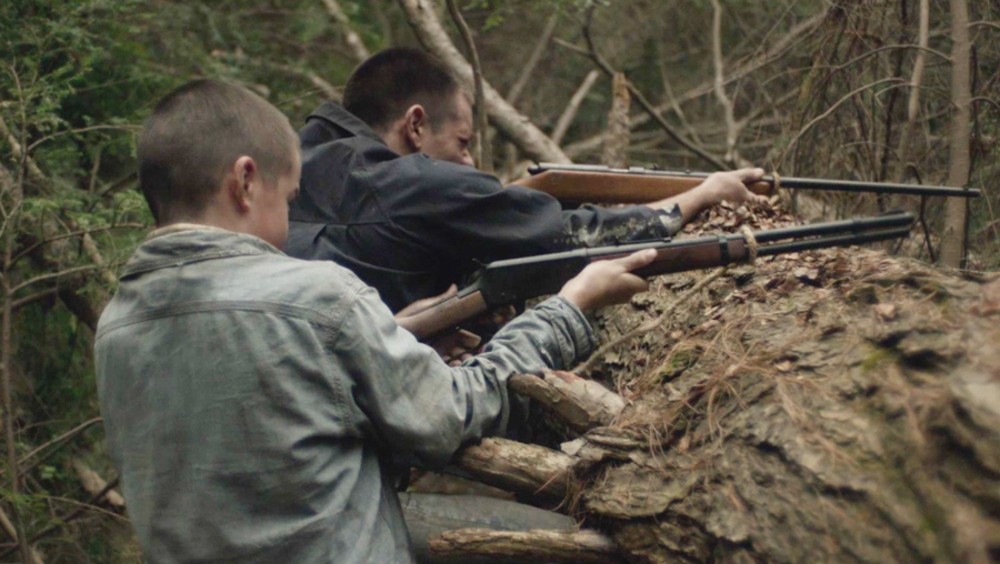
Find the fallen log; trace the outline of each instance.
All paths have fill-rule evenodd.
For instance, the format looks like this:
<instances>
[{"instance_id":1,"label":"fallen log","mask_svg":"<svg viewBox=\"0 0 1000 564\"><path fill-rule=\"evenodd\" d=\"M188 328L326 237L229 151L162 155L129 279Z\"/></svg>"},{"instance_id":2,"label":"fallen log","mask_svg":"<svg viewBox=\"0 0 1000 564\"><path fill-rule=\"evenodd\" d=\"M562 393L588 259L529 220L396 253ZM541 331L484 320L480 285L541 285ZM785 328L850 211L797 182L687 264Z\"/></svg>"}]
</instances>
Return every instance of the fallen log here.
<instances>
[{"instance_id":1,"label":"fallen log","mask_svg":"<svg viewBox=\"0 0 1000 564\"><path fill-rule=\"evenodd\" d=\"M625 406L625 401L618 395L593 380L585 379L568 372L547 372L541 377L526 375L517 375L511 378L509 386L512 391L533 399L543 408L577 433L582 433L595 427L610 424Z\"/></svg>"},{"instance_id":2,"label":"fallen log","mask_svg":"<svg viewBox=\"0 0 1000 564\"><path fill-rule=\"evenodd\" d=\"M569 492L574 481L573 466L577 460L571 456L542 446L525 444L501 438L489 438L476 445L465 448L456 456L455 463L474 478L488 485L529 496L536 496L547 500L564 498Z\"/></svg>"},{"instance_id":3,"label":"fallen log","mask_svg":"<svg viewBox=\"0 0 1000 564\"><path fill-rule=\"evenodd\" d=\"M663 326L636 335L592 362L588 376L621 393L627 403L612 420L573 429L582 436L564 445L558 464L551 466L552 451L518 451L518 468L549 468L519 486L529 492L548 476L558 475L563 486L546 491L571 500L561 506L586 525L611 535L624 558L633 562L724 559L779 561L832 560L904 561L988 561L1000 556L1000 276L969 278L875 250L851 248L807 252L762 260L754 267L733 269L709 284L698 296L675 305L674 298L696 284L706 273L693 273L657 279L651 291L598 317L602 338L608 342L674 307ZM775 213L741 209L710 215L704 230L734 229L747 221L757 228L769 228L784 220ZM471 459L485 467L511 463L493 444ZM548 396L532 393L537 402Z\"/></svg>"}]
</instances>

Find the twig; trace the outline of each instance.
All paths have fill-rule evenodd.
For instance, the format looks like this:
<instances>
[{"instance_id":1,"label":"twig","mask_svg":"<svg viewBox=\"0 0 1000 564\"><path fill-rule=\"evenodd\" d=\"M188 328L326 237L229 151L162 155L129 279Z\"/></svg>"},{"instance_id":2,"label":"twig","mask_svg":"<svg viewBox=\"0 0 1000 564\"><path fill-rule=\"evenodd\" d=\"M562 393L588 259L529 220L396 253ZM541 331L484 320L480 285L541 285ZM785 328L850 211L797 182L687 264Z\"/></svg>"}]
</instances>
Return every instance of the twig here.
<instances>
[{"instance_id":1,"label":"twig","mask_svg":"<svg viewBox=\"0 0 1000 564\"><path fill-rule=\"evenodd\" d=\"M656 122L661 126L671 139L680 144L718 170L727 170L726 164L716 157L708 153L683 136L670 125L660 114L657 110L630 81L626 84L631 95ZM603 70L609 77L613 77L617 72L597 51L591 33L591 26L594 10L593 5L588 12L586 23L583 28L583 34L589 49L589 56L599 68Z\"/></svg>"},{"instance_id":2,"label":"twig","mask_svg":"<svg viewBox=\"0 0 1000 564\"><path fill-rule=\"evenodd\" d=\"M361 62L370 57L370 53L358 34L350 25L350 20L340 5L336 0L322 0L330 16L340 27L345 37L345 41L353 56L357 62Z\"/></svg>"},{"instance_id":3,"label":"twig","mask_svg":"<svg viewBox=\"0 0 1000 564\"><path fill-rule=\"evenodd\" d=\"M78 236L82 236L110 230L126 228L144 229L149 226L139 223L123 223L114 225L73 231L68 232L35 242L24 249L12 258L12 263L15 263L41 246L61 240Z\"/></svg>"},{"instance_id":4,"label":"twig","mask_svg":"<svg viewBox=\"0 0 1000 564\"><path fill-rule=\"evenodd\" d=\"M67 441L73 438L94 425L102 421L102 417L97 417L86 421L35 448L20 459L19 464L21 466L25 465L28 461L50 446ZM42 462L55 451L51 451L43 457L41 457L30 466L21 468L23 473L27 473L32 469Z\"/></svg>"},{"instance_id":5,"label":"twig","mask_svg":"<svg viewBox=\"0 0 1000 564\"><path fill-rule=\"evenodd\" d=\"M454 0L447 0L447 5L452 18L459 30L468 50L473 72L474 98L476 121L476 151L475 160L480 170L490 174L493 170L492 151L488 133L488 120L485 102L482 68L478 53L471 31Z\"/></svg>"},{"instance_id":6,"label":"twig","mask_svg":"<svg viewBox=\"0 0 1000 564\"><path fill-rule=\"evenodd\" d=\"M22 562L33 563L32 555L18 504L21 476L19 469L14 421L11 375L12 370L11 359L13 348L12 338L13 292L9 275L12 269L12 258L15 239L14 228L3 231L2 268L0 272L0 303L2 307L0 314L0 401L3 411L3 428L6 451L6 462L9 478L8 490L11 501L11 519L20 551ZM27 158L27 152L23 151L21 157L22 165L19 169L17 179L10 188L10 197L13 201L14 214L19 208L23 200L24 164ZM24 105L18 74L12 68L12 72ZM22 104L21 111L24 119L24 109Z\"/></svg>"},{"instance_id":7,"label":"twig","mask_svg":"<svg viewBox=\"0 0 1000 564\"><path fill-rule=\"evenodd\" d=\"M552 139L557 144L561 143L565 135L576 116L580 106L600 75L599 71L595 70L591 70L574 93L563 112L560 116L552 132Z\"/></svg>"},{"instance_id":8,"label":"twig","mask_svg":"<svg viewBox=\"0 0 1000 564\"><path fill-rule=\"evenodd\" d=\"M820 115L814 118L799 130L786 147L783 153L775 160L779 165L802 136L812 128L816 124L829 116L844 103L850 100L856 95L861 92L887 82L893 82L901 84L906 82L896 77L890 77L864 85L853 90L841 98Z\"/></svg>"},{"instance_id":9,"label":"twig","mask_svg":"<svg viewBox=\"0 0 1000 564\"><path fill-rule=\"evenodd\" d=\"M13 301L11 307L15 311L30 304L54 295L58 293L58 288L53 287L53 288L46 289Z\"/></svg>"},{"instance_id":10,"label":"twig","mask_svg":"<svg viewBox=\"0 0 1000 564\"><path fill-rule=\"evenodd\" d=\"M81 272L95 270L101 267L97 265L85 265L87 266L75 267L57 272L40 275L25 281L15 286L9 290L8 296L12 295L18 291L37 283L54 278L58 278Z\"/></svg>"},{"instance_id":11,"label":"twig","mask_svg":"<svg viewBox=\"0 0 1000 564\"><path fill-rule=\"evenodd\" d=\"M734 105L725 92L724 83L724 70L721 41L721 29L722 9L718 0L711 0L713 11L712 38L712 46L714 73L714 89L716 97L723 108L726 130L724 160L731 168L739 161L735 150L736 142L739 134L739 130L734 115Z\"/></svg>"},{"instance_id":12,"label":"twig","mask_svg":"<svg viewBox=\"0 0 1000 564\"><path fill-rule=\"evenodd\" d=\"M717 279L729 269L724 267L718 269L701 280L679 297L658 317L622 335L610 342L602 346L585 361L573 369L572 373L581 373L592 369L601 358L614 348L634 338L642 335L663 325L678 306L687 302L709 284Z\"/></svg>"},{"instance_id":13,"label":"twig","mask_svg":"<svg viewBox=\"0 0 1000 564\"><path fill-rule=\"evenodd\" d=\"M33 535L28 542L32 543L53 532L76 518L84 512L93 508L94 504L104 496L109 491L118 485L119 481L118 476L108 483L106 487L83 505L79 507L65 516L56 520L56 524L54 524ZM12 547L0 554L0 558L5 558L23 545L19 542L17 546Z\"/></svg>"},{"instance_id":14,"label":"twig","mask_svg":"<svg viewBox=\"0 0 1000 564\"><path fill-rule=\"evenodd\" d=\"M559 19L559 13L557 12L548 19L545 27L528 60L522 69L518 78L507 93L506 97L509 103L516 106L521 94L531 77L541 58L550 42Z\"/></svg>"},{"instance_id":15,"label":"twig","mask_svg":"<svg viewBox=\"0 0 1000 564\"><path fill-rule=\"evenodd\" d=\"M776 61L795 48L799 41L803 40L816 30L826 18L826 14L837 8L831 7L825 12L817 14L794 26L767 47L764 52L739 66L726 79L725 84L729 84L746 76ZM663 103L655 108L657 112L669 110L673 105L687 102L712 93L715 81L708 81L689 90L672 100ZM576 156L592 150L602 143L603 134L598 134L589 138L575 142L566 147L566 154ZM589 56L587 51L556 38L555 43L574 52ZM649 114L637 116L632 119L632 127L636 128L646 124L653 117Z\"/></svg>"},{"instance_id":16,"label":"twig","mask_svg":"<svg viewBox=\"0 0 1000 564\"><path fill-rule=\"evenodd\" d=\"M920 104L920 93L926 60L926 51L919 50L916 56L909 86L910 90L907 109L907 119L903 125L900 135L897 158L897 168L893 178L895 182L904 182L912 144L912 132L919 116ZM919 9L918 43L921 48L926 48L929 41L929 0L920 0Z\"/></svg>"}]
</instances>

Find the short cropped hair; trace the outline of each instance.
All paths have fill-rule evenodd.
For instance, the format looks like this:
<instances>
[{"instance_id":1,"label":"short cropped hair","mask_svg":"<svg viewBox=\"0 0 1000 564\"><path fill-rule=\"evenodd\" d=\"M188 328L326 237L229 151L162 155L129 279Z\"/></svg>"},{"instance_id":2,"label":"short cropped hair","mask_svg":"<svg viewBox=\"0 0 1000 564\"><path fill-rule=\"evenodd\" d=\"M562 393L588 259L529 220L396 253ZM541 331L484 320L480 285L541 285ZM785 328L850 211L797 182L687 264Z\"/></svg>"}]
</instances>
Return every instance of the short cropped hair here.
<instances>
[{"instance_id":1,"label":"short cropped hair","mask_svg":"<svg viewBox=\"0 0 1000 564\"><path fill-rule=\"evenodd\" d=\"M198 217L219 190L226 172L240 156L249 156L254 159L263 178L270 181L293 170L298 143L295 133L285 116L265 100L243 87L211 79L202 79L189 82L167 94L156 106L151 116L146 120L138 142L139 179L140 187L158 225Z\"/></svg>"},{"instance_id":2,"label":"short cropped hair","mask_svg":"<svg viewBox=\"0 0 1000 564\"><path fill-rule=\"evenodd\" d=\"M426 52L411 48L390 48L377 53L362 63L352 72L345 85L342 102L345 109L381 133L395 121L402 117L411 105L420 104L425 107L431 127L441 119L454 118L452 101L456 93L461 91L460 84L443 63Z\"/></svg>"}]
</instances>

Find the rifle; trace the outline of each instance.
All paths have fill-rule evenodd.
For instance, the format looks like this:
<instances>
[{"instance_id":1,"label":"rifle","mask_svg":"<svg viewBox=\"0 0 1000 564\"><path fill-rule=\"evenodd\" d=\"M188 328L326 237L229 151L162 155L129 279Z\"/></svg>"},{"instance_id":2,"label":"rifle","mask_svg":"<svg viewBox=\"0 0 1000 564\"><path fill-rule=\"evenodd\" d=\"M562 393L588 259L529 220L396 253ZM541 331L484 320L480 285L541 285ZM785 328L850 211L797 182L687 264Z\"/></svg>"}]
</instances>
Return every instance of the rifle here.
<instances>
[{"instance_id":1,"label":"rifle","mask_svg":"<svg viewBox=\"0 0 1000 564\"><path fill-rule=\"evenodd\" d=\"M571 203L621 203L636 204L647 203L675 196L700 184L710 174L697 172L679 172L633 167L626 169L617 169L599 165L572 165L541 163L528 169L531 175L514 183L548 193L560 201ZM952 196L972 198L980 196L980 189L893 183L885 183L770 176L748 186L749 190L760 195L772 196L779 188L918 195L923 196Z\"/></svg>"},{"instance_id":2,"label":"rifle","mask_svg":"<svg viewBox=\"0 0 1000 564\"><path fill-rule=\"evenodd\" d=\"M482 267L473 283L463 288L454 296L446 298L411 316L399 320L399 324L422 340L455 328L462 322L476 317L496 307L520 303L528 299L558 292L562 286L591 262L622 257L643 249L657 249L657 255L652 263L633 272L643 277L708 268L746 261L751 258L752 250L744 234L719 234L675 241L668 239L568 251L492 262ZM907 212L894 212L883 216L822 223L753 232L752 236L756 243L756 256L767 256L828 247L847 246L908 236L914 220L913 215Z\"/></svg>"}]
</instances>

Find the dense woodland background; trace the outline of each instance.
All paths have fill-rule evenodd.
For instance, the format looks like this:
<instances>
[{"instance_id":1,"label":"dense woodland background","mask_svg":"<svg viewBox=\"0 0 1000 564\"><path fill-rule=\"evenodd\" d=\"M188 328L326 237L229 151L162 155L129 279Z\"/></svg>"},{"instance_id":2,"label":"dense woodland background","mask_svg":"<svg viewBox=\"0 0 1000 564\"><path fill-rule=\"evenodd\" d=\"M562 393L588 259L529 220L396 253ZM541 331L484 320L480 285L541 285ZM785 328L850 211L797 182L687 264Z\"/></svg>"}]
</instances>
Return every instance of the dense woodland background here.
<instances>
[{"instance_id":1,"label":"dense woodland background","mask_svg":"<svg viewBox=\"0 0 1000 564\"><path fill-rule=\"evenodd\" d=\"M0 361L3 389L3 462L0 467L0 561L18 559L17 538L28 538L34 550L26 556L40 562L110 562L139 560L119 498L104 496L116 479L103 448L90 351L98 314L115 287L115 272L150 227L150 217L135 186L135 133L157 97L192 77L212 76L244 83L283 110L297 127L323 99L335 99L351 68L369 53L387 46L435 44L434 30L411 10L427 5L460 52L468 50L444 3L413 0L220 0L208 2L153 0L4 0L0 5ZM968 205L966 268L977 271L996 270L1000 261L1000 4L995 0L837 0L675 0L464 0L457 3L474 37L485 80L510 106L492 105L489 162L504 179L517 178L530 160L557 160L710 170L753 163L786 175L977 186L985 195ZM799 206L808 215L846 216L899 207L923 213L922 230L903 253L937 262L949 207L942 201L840 194L800 198ZM610 71L623 72L633 87L630 112L613 92ZM503 123L515 107L541 131L532 133ZM968 65L955 65L966 42ZM647 113L636 92L656 111ZM530 143L541 132L545 144Z\"/></svg>"}]
</instances>

